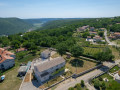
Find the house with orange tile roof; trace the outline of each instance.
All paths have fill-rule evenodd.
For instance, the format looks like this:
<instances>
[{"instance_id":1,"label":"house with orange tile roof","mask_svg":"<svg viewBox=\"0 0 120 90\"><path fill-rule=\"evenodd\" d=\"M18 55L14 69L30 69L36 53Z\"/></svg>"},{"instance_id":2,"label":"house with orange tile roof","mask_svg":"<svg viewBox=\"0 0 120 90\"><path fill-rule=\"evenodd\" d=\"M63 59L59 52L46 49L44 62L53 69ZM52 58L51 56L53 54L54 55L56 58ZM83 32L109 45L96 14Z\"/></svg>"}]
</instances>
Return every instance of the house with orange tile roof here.
<instances>
[{"instance_id":1,"label":"house with orange tile roof","mask_svg":"<svg viewBox=\"0 0 120 90\"><path fill-rule=\"evenodd\" d=\"M90 27L88 26L90 25L85 25L87 26L84 26L77 28L77 32L83 32Z\"/></svg>"},{"instance_id":2,"label":"house with orange tile roof","mask_svg":"<svg viewBox=\"0 0 120 90\"><path fill-rule=\"evenodd\" d=\"M15 50L17 51L15 52L27 51L27 49L25 48L20 48Z\"/></svg>"},{"instance_id":3,"label":"house with orange tile roof","mask_svg":"<svg viewBox=\"0 0 120 90\"><path fill-rule=\"evenodd\" d=\"M120 39L120 32L115 32L114 35L116 38Z\"/></svg>"},{"instance_id":4,"label":"house with orange tile roof","mask_svg":"<svg viewBox=\"0 0 120 90\"><path fill-rule=\"evenodd\" d=\"M102 40L103 39L99 36L97 34L94 38L93 36L93 42L98 42Z\"/></svg>"},{"instance_id":5,"label":"house with orange tile roof","mask_svg":"<svg viewBox=\"0 0 120 90\"><path fill-rule=\"evenodd\" d=\"M5 48L0 48L0 70L4 70L9 69L9 68L14 66L15 65L15 61L13 60L15 60L15 56L14 53L11 52L4 49Z\"/></svg>"}]
</instances>

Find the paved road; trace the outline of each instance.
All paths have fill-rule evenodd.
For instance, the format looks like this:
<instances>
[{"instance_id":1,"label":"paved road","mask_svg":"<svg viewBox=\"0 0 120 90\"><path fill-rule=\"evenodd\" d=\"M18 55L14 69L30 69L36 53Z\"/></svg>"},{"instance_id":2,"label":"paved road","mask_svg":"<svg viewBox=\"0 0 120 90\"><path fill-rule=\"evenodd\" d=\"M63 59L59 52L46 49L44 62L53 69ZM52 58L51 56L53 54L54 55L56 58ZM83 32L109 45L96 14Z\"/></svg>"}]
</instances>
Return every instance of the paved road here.
<instances>
[{"instance_id":1,"label":"paved road","mask_svg":"<svg viewBox=\"0 0 120 90\"><path fill-rule=\"evenodd\" d=\"M87 84L89 80L90 79L95 76L101 74L102 72L105 72L106 70L108 70L109 67L111 67L112 65L115 65L115 63L105 62L103 63L104 66L99 69L97 69L93 71L77 78L75 79L70 78L70 79L66 80L58 85L58 87L55 90L67 90L69 87L74 87L76 84L81 82L81 80L84 80L84 81ZM90 90L94 90L92 86L91 87L88 85L90 88L89 88ZM91 88L91 89L90 88Z\"/></svg>"},{"instance_id":2,"label":"paved road","mask_svg":"<svg viewBox=\"0 0 120 90\"><path fill-rule=\"evenodd\" d=\"M107 41L108 45L110 45L120 47L120 45L115 44L117 43L111 42L110 41L107 36L107 31L106 29L104 33L105 39Z\"/></svg>"},{"instance_id":3,"label":"paved road","mask_svg":"<svg viewBox=\"0 0 120 90\"><path fill-rule=\"evenodd\" d=\"M105 30L104 33L105 39L109 45L117 45L115 43L111 42L110 41L107 36L107 30Z\"/></svg>"}]
</instances>

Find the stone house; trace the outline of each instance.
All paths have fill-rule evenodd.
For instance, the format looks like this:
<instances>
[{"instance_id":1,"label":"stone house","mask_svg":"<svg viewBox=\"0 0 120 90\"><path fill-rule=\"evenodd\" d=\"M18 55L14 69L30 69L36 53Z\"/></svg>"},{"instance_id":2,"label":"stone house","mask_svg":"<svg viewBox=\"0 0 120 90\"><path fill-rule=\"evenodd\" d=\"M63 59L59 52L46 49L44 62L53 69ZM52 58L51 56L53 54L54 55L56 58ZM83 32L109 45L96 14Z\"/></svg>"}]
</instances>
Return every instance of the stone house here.
<instances>
[{"instance_id":1,"label":"stone house","mask_svg":"<svg viewBox=\"0 0 120 90\"><path fill-rule=\"evenodd\" d=\"M0 48L0 69L3 70L9 69L9 68L14 66L15 64L15 60L14 62L15 58L15 55L12 53L2 48Z\"/></svg>"},{"instance_id":2,"label":"stone house","mask_svg":"<svg viewBox=\"0 0 120 90\"><path fill-rule=\"evenodd\" d=\"M55 77L56 76L57 76L63 73L64 71L65 62L64 58L60 57L56 57L58 58L54 58L53 60L46 60L40 63L38 63L34 64L34 70L35 76L40 84L41 84Z\"/></svg>"}]
</instances>

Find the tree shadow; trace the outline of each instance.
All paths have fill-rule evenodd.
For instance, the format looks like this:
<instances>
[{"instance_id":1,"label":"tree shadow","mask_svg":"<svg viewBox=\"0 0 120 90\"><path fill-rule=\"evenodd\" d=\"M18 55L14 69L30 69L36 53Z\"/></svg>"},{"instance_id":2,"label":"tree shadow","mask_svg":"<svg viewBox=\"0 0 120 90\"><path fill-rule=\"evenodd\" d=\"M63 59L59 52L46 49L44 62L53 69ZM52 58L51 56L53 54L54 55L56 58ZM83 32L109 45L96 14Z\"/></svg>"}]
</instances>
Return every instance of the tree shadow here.
<instances>
[{"instance_id":1,"label":"tree shadow","mask_svg":"<svg viewBox=\"0 0 120 90\"><path fill-rule=\"evenodd\" d=\"M74 59L70 61L70 64L75 67L83 67L84 63L82 60L78 59Z\"/></svg>"}]
</instances>

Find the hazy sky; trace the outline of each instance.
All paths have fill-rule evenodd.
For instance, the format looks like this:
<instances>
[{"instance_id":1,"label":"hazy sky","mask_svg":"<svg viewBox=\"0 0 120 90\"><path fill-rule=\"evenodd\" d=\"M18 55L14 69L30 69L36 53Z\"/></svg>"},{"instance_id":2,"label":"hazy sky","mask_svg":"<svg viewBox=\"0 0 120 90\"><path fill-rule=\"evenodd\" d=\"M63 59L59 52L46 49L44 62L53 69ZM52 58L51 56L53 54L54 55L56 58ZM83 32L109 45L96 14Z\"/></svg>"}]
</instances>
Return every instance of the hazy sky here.
<instances>
[{"instance_id":1,"label":"hazy sky","mask_svg":"<svg viewBox=\"0 0 120 90\"><path fill-rule=\"evenodd\" d=\"M107 17L120 16L120 0L0 0L0 17L11 17L28 18L75 18L92 17Z\"/></svg>"}]
</instances>

